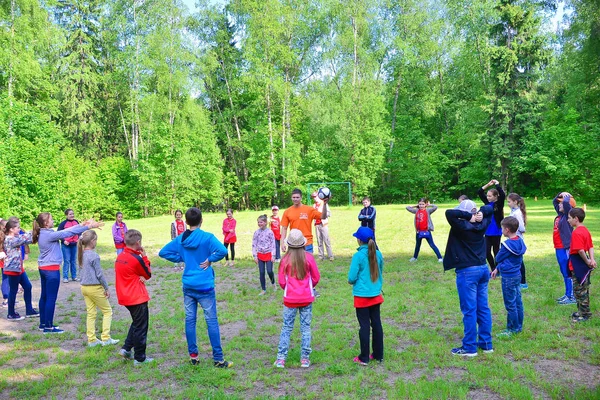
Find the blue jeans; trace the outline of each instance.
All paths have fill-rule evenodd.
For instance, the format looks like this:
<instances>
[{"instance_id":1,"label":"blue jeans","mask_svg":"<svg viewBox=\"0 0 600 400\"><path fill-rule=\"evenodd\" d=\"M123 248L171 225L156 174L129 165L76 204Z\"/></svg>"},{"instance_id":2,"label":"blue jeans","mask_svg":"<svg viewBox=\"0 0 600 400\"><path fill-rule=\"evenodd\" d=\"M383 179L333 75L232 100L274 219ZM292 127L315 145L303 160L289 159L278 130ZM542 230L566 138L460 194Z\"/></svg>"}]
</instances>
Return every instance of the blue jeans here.
<instances>
[{"instance_id":1,"label":"blue jeans","mask_svg":"<svg viewBox=\"0 0 600 400\"><path fill-rule=\"evenodd\" d=\"M477 346L485 350L493 349L491 332L492 326L492 320L491 311L488 305L488 284L490 277L489 267L485 264L479 266L474 266L456 270L456 282L463 319L464 330L463 347L467 352L472 353L477 352Z\"/></svg>"},{"instance_id":2,"label":"blue jeans","mask_svg":"<svg viewBox=\"0 0 600 400\"><path fill-rule=\"evenodd\" d=\"M300 319L301 345L301 359L308 359L312 351L311 347L311 331L312 309L312 304L309 304L307 307L289 308L284 305L283 308L283 322L278 349L277 359L281 359L285 360L287 358L291 333L293 329L295 320L296 312L299 311Z\"/></svg>"},{"instance_id":3,"label":"blue jeans","mask_svg":"<svg viewBox=\"0 0 600 400\"><path fill-rule=\"evenodd\" d=\"M32 306L32 285L29 280L26 272L24 272L20 275L8 275L9 290L8 305L8 315L14 315L15 313L14 308L19 285L23 286L24 294L23 292L26 308L26 315L30 315L36 313Z\"/></svg>"},{"instance_id":4,"label":"blue jeans","mask_svg":"<svg viewBox=\"0 0 600 400\"><path fill-rule=\"evenodd\" d=\"M312 244L310 245L305 246L305 251L309 253L313 254L313 246Z\"/></svg>"},{"instance_id":5,"label":"blue jeans","mask_svg":"<svg viewBox=\"0 0 600 400\"><path fill-rule=\"evenodd\" d=\"M185 330L189 355L198 354L196 331L197 311L198 303L204 311L204 316L207 326L208 334L213 353L213 361L220 362L224 360L221 344L220 332L217 314L217 307L215 291L214 289L207 292L201 292L196 290L183 288L185 312Z\"/></svg>"},{"instance_id":6,"label":"blue jeans","mask_svg":"<svg viewBox=\"0 0 600 400\"><path fill-rule=\"evenodd\" d=\"M4 300L7 300L9 296L9 289L8 276L4 274L3 269L2 270L2 280L1 289L2 295Z\"/></svg>"},{"instance_id":7,"label":"blue jeans","mask_svg":"<svg viewBox=\"0 0 600 400\"><path fill-rule=\"evenodd\" d=\"M41 293L39 302L40 326L51 329L54 326L53 321L57 296L60 284L60 271L56 270L40 270Z\"/></svg>"},{"instance_id":8,"label":"blue jeans","mask_svg":"<svg viewBox=\"0 0 600 400\"><path fill-rule=\"evenodd\" d=\"M61 245L62 252L63 258L63 279L69 279L69 271L71 274L71 278L75 280L77 273L77 245L72 245L68 246L64 245Z\"/></svg>"},{"instance_id":9,"label":"blue jeans","mask_svg":"<svg viewBox=\"0 0 600 400\"><path fill-rule=\"evenodd\" d=\"M569 249L555 249L556 256L560 269L560 271L563 276L565 287L565 296L570 297L574 297L573 290L573 285L572 280L570 276L568 268L569 254Z\"/></svg>"},{"instance_id":10,"label":"blue jeans","mask_svg":"<svg viewBox=\"0 0 600 400\"><path fill-rule=\"evenodd\" d=\"M432 235L430 234L429 236L425 237L425 239L436 255L438 259L442 258L441 254L438 248L434 243ZM422 238L419 237L418 232L416 235L416 244L413 257L417 259L419 254L421 246Z\"/></svg>"},{"instance_id":11,"label":"blue jeans","mask_svg":"<svg viewBox=\"0 0 600 400\"><path fill-rule=\"evenodd\" d=\"M504 303L507 313L507 330L511 332L518 333L522 331L524 315L520 286L521 282L521 276L519 275L514 277L502 277L502 290Z\"/></svg>"}]
</instances>

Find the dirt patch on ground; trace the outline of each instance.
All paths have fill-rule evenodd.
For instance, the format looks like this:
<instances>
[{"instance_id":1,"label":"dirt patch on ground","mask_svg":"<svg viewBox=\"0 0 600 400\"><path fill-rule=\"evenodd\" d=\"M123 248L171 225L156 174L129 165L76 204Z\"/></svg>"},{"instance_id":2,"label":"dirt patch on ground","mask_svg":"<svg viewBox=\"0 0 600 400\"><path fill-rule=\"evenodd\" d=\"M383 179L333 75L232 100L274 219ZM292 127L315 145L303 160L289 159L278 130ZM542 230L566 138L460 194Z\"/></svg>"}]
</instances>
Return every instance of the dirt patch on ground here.
<instances>
[{"instance_id":1,"label":"dirt patch on ground","mask_svg":"<svg viewBox=\"0 0 600 400\"><path fill-rule=\"evenodd\" d=\"M504 400L504 397L486 388L480 389L474 389L470 390L467 396L467 399L472 400Z\"/></svg>"},{"instance_id":2,"label":"dirt patch on ground","mask_svg":"<svg viewBox=\"0 0 600 400\"><path fill-rule=\"evenodd\" d=\"M546 359L534 361L533 366L543 379L550 381L557 381L574 389L582 387L590 389L596 388L600 380L600 366L585 363L577 361L566 362L565 360L559 360Z\"/></svg>"}]
</instances>

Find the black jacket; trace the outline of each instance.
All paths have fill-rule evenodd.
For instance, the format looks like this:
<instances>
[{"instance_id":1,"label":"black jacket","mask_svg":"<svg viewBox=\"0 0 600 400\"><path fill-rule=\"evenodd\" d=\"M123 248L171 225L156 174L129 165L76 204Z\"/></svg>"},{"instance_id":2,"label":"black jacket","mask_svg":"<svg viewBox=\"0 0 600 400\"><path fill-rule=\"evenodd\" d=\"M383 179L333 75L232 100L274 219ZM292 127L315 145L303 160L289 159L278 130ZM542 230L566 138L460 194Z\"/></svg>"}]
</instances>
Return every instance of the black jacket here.
<instances>
[{"instance_id":1,"label":"black jacket","mask_svg":"<svg viewBox=\"0 0 600 400\"><path fill-rule=\"evenodd\" d=\"M500 223L504 218L504 207L506 196L505 192L503 190L500 185L494 185L499 194L497 201L494 202L493 213L494 219L498 227L500 227ZM490 203L487 199L486 195L487 191L482 188L478 189L478 195L485 205L487 205Z\"/></svg>"},{"instance_id":2,"label":"black jacket","mask_svg":"<svg viewBox=\"0 0 600 400\"><path fill-rule=\"evenodd\" d=\"M451 227L449 234L443 261L444 270L459 269L474 266L484 265L486 262L486 251L484 235L487 228L490 223L493 211L491 206L483 206L480 209L484 217L482 221L478 223L470 223L471 213L455 209L446 210L446 217Z\"/></svg>"}]
</instances>

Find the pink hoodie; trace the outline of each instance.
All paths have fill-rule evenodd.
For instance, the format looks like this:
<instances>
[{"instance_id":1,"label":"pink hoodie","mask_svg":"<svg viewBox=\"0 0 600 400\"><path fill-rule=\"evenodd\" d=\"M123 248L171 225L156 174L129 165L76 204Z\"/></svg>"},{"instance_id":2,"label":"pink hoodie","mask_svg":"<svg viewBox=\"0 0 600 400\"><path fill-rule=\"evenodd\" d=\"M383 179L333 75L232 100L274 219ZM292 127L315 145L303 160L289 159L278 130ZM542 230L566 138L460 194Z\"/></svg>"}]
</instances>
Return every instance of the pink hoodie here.
<instances>
[{"instance_id":1,"label":"pink hoodie","mask_svg":"<svg viewBox=\"0 0 600 400\"><path fill-rule=\"evenodd\" d=\"M298 278L288 275L285 271L289 267L287 255L281 261L278 276L278 281L284 292L283 302L287 304L309 304L315 301L313 289L318 283L320 279L320 273L314 258L312 254L305 252L307 273L303 280L299 280Z\"/></svg>"}]
</instances>

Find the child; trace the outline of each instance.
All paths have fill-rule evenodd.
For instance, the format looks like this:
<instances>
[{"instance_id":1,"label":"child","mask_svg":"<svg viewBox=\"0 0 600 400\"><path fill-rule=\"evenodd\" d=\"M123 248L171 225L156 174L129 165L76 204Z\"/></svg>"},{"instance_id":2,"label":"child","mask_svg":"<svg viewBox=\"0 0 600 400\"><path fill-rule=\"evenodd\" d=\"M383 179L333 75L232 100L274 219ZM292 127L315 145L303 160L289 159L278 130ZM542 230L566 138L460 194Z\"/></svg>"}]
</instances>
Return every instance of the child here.
<instances>
[{"instance_id":1,"label":"child","mask_svg":"<svg viewBox=\"0 0 600 400\"><path fill-rule=\"evenodd\" d=\"M61 248L63 256L63 283L69 283L69 272L71 272L71 281L80 281L76 276L77 272L77 253L78 235L74 235L61 240ZM70 227L79 225L79 222L74 217L74 212L72 209L68 209L64 212L66 219L59 224L57 231L61 231Z\"/></svg>"},{"instance_id":2,"label":"child","mask_svg":"<svg viewBox=\"0 0 600 400\"><path fill-rule=\"evenodd\" d=\"M2 270L2 279L1 290L3 298L2 307L4 308L8 307L9 289L8 276L4 274L4 261L6 254L3 249L3 245L0 248L0 267ZM0 232L4 232L4 229L7 221L3 219L0 219Z\"/></svg>"},{"instance_id":3,"label":"child","mask_svg":"<svg viewBox=\"0 0 600 400\"><path fill-rule=\"evenodd\" d=\"M182 220L183 214L179 209L175 211L175 221L171 225L171 240L175 239L176 237L185 232L186 228L186 223ZM184 270L185 266L182 262L175 264L175 268L182 271Z\"/></svg>"},{"instance_id":4,"label":"child","mask_svg":"<svg viewBox=\"0 0 600 400\"><path fill-rule=\"evenodd\" d=\"M270 228L273 232L275 239L276 248L275 253L275 261L276 263L280 262L280 245L281 233L280 228L281 222L278 216L279 207L275 204L272 208L272 215L269 220Z\"/></svg>"},{"instance_id":5,"label":"child","mask_svg":"<svg viewBox=\"0 0 600 400\"><path fill-rule=\"evenodd\" d=\"M523 198L515 193L510 193L507 197L507 202L510 209L511 210L509 216L514 217L518 220L519 226L516 233L522 240L526 231L526 206ZM528 289L528 285L526 279L526 271L525 266L523 261L520 268L521 276L521 281L520 286L522 290Z\"/></svg>"},{"instance_id":6,"label":"child","mask_svg":"<svg viewBox=\"0 0 600 400\"><path fill-rule=\"evenodd\" d=\"M97 240L97 234L93 231L85 231L79 238L77 246L78 250L78 263L80 267L81 287L81 291L85 301L87 310L87 321L86 326L88 342L88 347L103 346L117 344L120 340L112 339L110 335L110 331L112 318L112 309L108 300L110 296L108 285L102 271L99 255L95 251ZM103 315L101 341L96 338L95 326L97 312L96 308L100 309Z\"/></svg>"},{"instance_id":7,"label":"child","mask_svg":"<svg viewBox=\"0 0 600 400\"><path fill-rule=\"evenodd\" d=\"M507 313L507 325L505 330L495 336L502 338L507 338L522 331L524 314L521 296L521 268L523 256L526 251L526 247L522 238L518 236L520 222L517 218L509 216L501 221L501 226L503 235L508 238L502 244L495 261L497 265L495 270L491 274L492 279L498 275L502 275L502 290L504 302Z\"/></svg>"},{"instance_id":8,"label":"child","mask_svg":"<svg viewBox=\"0 0 600 400\"><path fill-rule=\"evenodd\" d=\"M115 283L118 303L126 307L130 313L132 320L127 337L119 353L123 357L129 360L134 359L134 366L151 363L154 359L146 356L147 335L149 319L148 302L150 298L144 282L151 278L150 262L147 257L141 242L142 236L139 231L132 229L125 234L125 247L115 260ZM136 352L133 356L132 349Z\"/></svg>"},{"instance_id":9,"label":"child","mask_svg":"<svg viewBox=\"0 0 600 400\"><path fill-rule=\"evenodd\" d=\"M15 217L11 217L6 223L4 229L0 234L0 241L3 245L2 249L6 254L4 261L4 273L7 277L9 286L8 307L8 312L7 319L13 321L17 321L25 318L15 311L15 302L19 286L20 284L24 290L24 299L26 307L26 317L38 317L40 313L32 307L32 286L24 269L23 264L23 259L21 251L21 246L27 244L32 243L32 232L20 234L20 224L19 219Z\"/></svg>"},{"instance_id":10,"label":"child","mask_svg":"<svg viewBox=\"0 0 600 400\"><path fill-rule=\"evenodd\" d=\"M277 359L273 365L278 368L284 368L288 352L290 337L294 324L296 313L299 312L301 337L301 367L306 368L310 367L311 341L312 304L315 299L313 290L320 280L320 274L313 255L305 251L307 240L299 229L291 229L286 241L288 249L280 264L278 276L278 282L284 290L283 299L283 322L278 349Z\"/></svg>"},{"instance_id":11,"label":"child","mask_svg":"<svg viewBox=\"0 0 600 400\"><path fill-rule=\"evenodd\" d=\"M39 247L38 267L40 275L41 291L39 304L40 322L39 328L45 334L60 334L64 332L63 330L53 324L54 315L57 296L60 284L60 265L63 260L60 245L60 240L74 235L78 235L89 229L97 228L105 225L101 222L97 222L92 219L86 221L82 224L71 227L61 231L55 231L52 229L54 225L54 221L51 214L47 212L43 212L38 215L33 225L33 244L38 243Z\"/></svg>"},{"instance_id":12,"label":"child","mask_svg":"<svg viewBox=\"0 0 600 400\"><path fill-rule=\"evenodd\" d=\"M569 267L569 249L571 245L571 238L573 229L568 221L568 215L571 208L575 206L575 201L569 193L565 192L560 192L553 200L553 205L557 214L554 220L553 237L553 242L556 256L565 286L565 294L556 300L560 305L577 304L573 291L573 282L570 276Z\"/></svg>"},{"instance_id":13,"label":"child","mask_svg":"<svg viewBox=\"0 0 600 400\"><path fill-rule=\"evenodd\" d=\"M267 215L262 215L258 217L258 223L259 229L255 231L252 243L252 252L253 258L259 269L259 277L262 290L259 295L264 295L266 292L265 265L274 290L276 289L273 271L273 263L275 251L275 238L272 230L267 229Z\"/></svg>"},{"instance_id":14,"label":"child","mask_svg":"<svg viewBox=\"0 0 600 400\"><path fill-rule=\"evenodd\" d=\"M112 227L112 234L117 256L123 251L125 247L125 243L124 239L128 229L126 225L123 221L123 216L122 212L116 212L116 220Z\"/></svg>"},{"instance_id":15,"label":"child","mask_svg":"<svg viewBox=\"0 0 600 400\"><path fill-rule=\"evenodd\" d=\"M416 207L407 206L406 209L415 215L414 223L416 231L416 243L413 257L408 261L412 262L416 262L418 257L421 245L422 239L425 238L437 257L439 262L443 262L442 256L439 250L433 241L432 232L434 228L430 215L436 211L438 207L435 205L430 205L428 200L425 198L421 198Z\"/></svg>"},{"instance_id":16,"label":"child","mask_svg":"<svg viewBox=\"0 0 600 400\"><path fill-rule=\"evenodd\" d=\"M577 303L578 311L572 314L572 318L573 322L583 322L589 320L591 317L589 297L590 275L592 270L596 268L597 264L594 258L594 253L592 239L590 232L583 224L585 217L585 210L576 207L571 209L568 214L568 222L574 229L571 240L570 255L569 259L574 288L574 293Z\"/></svg>"},{"instance_id":17,"label":"child","mask_svg":"<svg viewBox=\"0 0 600 400\"><path fill-rule=\"evenodd\" d=\"M353 235L357 240L359 247L352 260L348 276L348 283L353 285L354 305L356 309L356 314L360 327L359 331L360 347L361 351L359 355L352 360L356 363L366 366L371 358L383 362L383 332L380 315L380 306L384 300L382 296L383 272L383 258L380 252L376 248L373 231L366 227L360 227ZM372 328L373 340L373 351L370 355L370 327Z\"/></svg>"},{"instance_id":18,"label":"child","mask_svg":"<svg viewBox=\"0 0 600 400\"><path fill-rule=\"evenodd\" d=\"M359 212L358 219L361 223L361 226L365 227L369 227L371 229L375 232L375 228L376 212L375 207L371 206L371 202L369 197L363 197L362 203L364 208Z\"/></svg>"},{"instance_id":19,"label":"child","mask_svg":"<svg viewBox=\"0 0 600 400\"><path fill-rule=\"evenodd\" d=\"M452 355L474 357L478 355L477 349L481 348L484 353L492 353L493 349L491 332L492 326L492 317L488 302L488 285L490 277L489 268L486 264L486 251L484 235L492 217L493 210L491 206L483 206L478 213L475 204L472 200L463 200L458 207L446 211L446 218L450 225L450 230L443 262L444 270L456 269L456 283L460 307L463 317L464 336L462 342L462 346L451 350Z\"/></svg>"},{"instance_id":20,"label":"child","mask_svg":"<svg viewBox=\"0 0 600 400\"><path fill-rule=\"evenodd\" d=\"M229 368L234 364L225 360L222 349L217 310L215 287L215 271L210 265L224 258L228 251L213 234L201 230L202 214L198 208L192 207L186 211L185 216L189 229L166 245L159 251L159 256L173 262L185 262L185 269L182 277L185 312L185 329L191 365L199 365L196 330L197 312L198 303L202 307L207 326L208 334L213 353L213 365L218 368Z\"/></svg>"},{"instance_id":21,"label":"child","mask_svg":"<svg viewBox=\"0 0 600 400\"><path fill-rule=\"evenodd\" d=\"M233 213L232 209L227 209L226 214L227 218L223 220L222 230L224 235L224 244L225 248L230 248L231 254L231 262L229 262L229 256L228 254L225 256L226 260L225 266L234 266L235 252L235 244L237 240L235 231L236 225L236 221L233 217Z\"/></svg>"},{"instance_id":22,"label":"child","mask_svg":"<svg viewBox=\"0 0 600 400\"><path fill-rule=\"evenodd\" d=\"M497 180L493 179L478 190L478 195L485 205L489 205L493 208L493 212L491 221L485 233L486 253L486 258L489 265L493 271L495 268L495 258L498 253L502 235L502 231L500 227L500 223L504 218L504 202L506 197L505 193L502 189ZM495 186L495 188L491 189L484 194L485 190L490 186Z\"/></svg>"}]
</instances>

